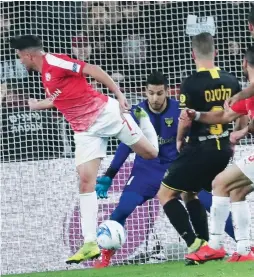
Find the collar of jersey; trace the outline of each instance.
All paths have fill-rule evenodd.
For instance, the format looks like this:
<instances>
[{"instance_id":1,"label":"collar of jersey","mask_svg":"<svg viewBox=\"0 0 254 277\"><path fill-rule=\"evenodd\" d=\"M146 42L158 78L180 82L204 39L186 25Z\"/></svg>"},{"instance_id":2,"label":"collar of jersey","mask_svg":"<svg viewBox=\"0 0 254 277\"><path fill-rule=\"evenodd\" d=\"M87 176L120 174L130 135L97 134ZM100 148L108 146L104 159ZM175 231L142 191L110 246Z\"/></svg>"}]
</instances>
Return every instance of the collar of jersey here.
<instances>
[{"instance_id":1,"label":"collar of jersey","mask_svg":"<svg viewBox=\"0 0 254 277\"><path fill-rule=\"evenodd\" d=\"M196 71L199 72L208 71L215 70L222 70L218 67L215 67L210 69L203 67L200 68Z\"/></svg>"}]
</instances>

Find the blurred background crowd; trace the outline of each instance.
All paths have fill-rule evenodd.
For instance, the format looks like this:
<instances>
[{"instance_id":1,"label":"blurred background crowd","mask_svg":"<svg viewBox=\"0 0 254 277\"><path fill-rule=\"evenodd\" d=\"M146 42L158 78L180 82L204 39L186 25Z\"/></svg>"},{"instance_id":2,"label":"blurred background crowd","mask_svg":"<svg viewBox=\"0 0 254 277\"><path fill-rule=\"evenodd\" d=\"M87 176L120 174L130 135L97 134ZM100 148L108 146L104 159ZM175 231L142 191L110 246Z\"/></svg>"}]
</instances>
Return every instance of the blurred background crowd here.
<instances>
[{"instance_id":1,"label":"blurred background crowd","mask_svg":"<svg viewBox=\"0 0 254 277\"><path fill-rule=\"evenodd\" d=\"M12 36L23 34L34 34L41 37L46 52L57 53L65 53L72 57L99 65L116 81L131 103L135 104L142 99L147 75L154 70L160 70L169 78L169 95L177 97L179 85L184 77L190 74L195 68L192 60L190 44L191 36L202 31L210 31L214 36L218 50L217 62L220 67L233 73L242 81L241 61L243 52L251 41L248 31L247 18L252 2L224 1L103 1L6 1L1 3L0 25L1 39L0 53L1 57L0 71L1 83L1 160L6 162L27 160L57 158L66 156L71 157L74 149L70 127L56 110L49 111L31 112L27 106L27 98L32 97L40 99L45 97L38 73L29 74L18 60L14 51L9 48L8 39ZM89 80L96 89L104 93L109 92L94 80ZM107 153L112 154L118 142L111 140Z\"/></svg>"}]
</instances>

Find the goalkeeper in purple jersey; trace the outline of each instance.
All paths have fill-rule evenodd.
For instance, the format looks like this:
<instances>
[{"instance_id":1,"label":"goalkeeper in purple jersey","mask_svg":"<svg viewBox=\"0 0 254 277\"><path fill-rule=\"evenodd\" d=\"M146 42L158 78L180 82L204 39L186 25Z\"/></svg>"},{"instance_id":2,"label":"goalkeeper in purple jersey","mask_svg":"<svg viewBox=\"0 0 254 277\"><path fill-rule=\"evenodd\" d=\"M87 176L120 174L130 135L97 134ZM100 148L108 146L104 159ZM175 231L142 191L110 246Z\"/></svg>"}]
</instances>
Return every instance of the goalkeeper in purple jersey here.
<instances>
[{"instance_id":1,"label":"goalkeeper in purple jersey","mask_svg":"<svg viewBox=\"0 0 254 277\"><path fill-rule=\"evenodd\" d=\"M168 91L168 84L167 80L162 73L156 71L147 78L146 98L148 99L131 108L131 113L138 125L142 124L141 117L149 117L151 122L155 129L158 136L159 148L159 154L157 158L152 160L146 160L136 155L131 173L119 201L118 205L109 218L118 222L124 226L126 220L136 207L145 203L146 201L155 197L160 187L160 184L166 171L177 156L176 140L178 124L178 119L180 115L179 102L167 97ZM186 207L190 215L191 220L197 234L200 238L208 240L208 234L207 217L205 207L209 212L212 197L210 193L203 191L199 194L200 201L196 198L186 203ZM98 198L108 198L108 190L112 184L112 181L127 158L132 151L129 147L121 143L118 148L111 164L103 176L97 179L96 191ZM95 268L107 267L114 252L113 250L102 250L100 259L95 262ZM227 228L231 236L233 236L233 230L232 223L230 220ZM206 230L202 226L207 226Z\"/></svg>"}]
</instances>

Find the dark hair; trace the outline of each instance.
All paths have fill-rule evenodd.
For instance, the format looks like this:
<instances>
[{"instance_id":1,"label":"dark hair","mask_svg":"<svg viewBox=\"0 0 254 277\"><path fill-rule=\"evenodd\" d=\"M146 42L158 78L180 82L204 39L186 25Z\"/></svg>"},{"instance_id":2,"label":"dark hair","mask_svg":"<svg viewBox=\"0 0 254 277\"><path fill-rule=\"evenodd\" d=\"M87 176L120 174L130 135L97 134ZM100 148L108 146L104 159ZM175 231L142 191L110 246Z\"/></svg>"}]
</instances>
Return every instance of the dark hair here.
<instances>
[{"instance_id":1,"label":"dark hair","mask_svg":"<svg viewBox=\"0 0 254 277\"><path fill-rule=\"evenodd\" d=\"M253 25L254 25L254 6L252 6L251 11L249 13L248 18L248 22Z\"/></svg>"},{"instance_id":2,"label":"dark hair","mask_svg":"<svg viewBox=\"0 0 254 277\"><path fill-rule=\"evenodd\" d=\"M250 46L247 50L245 54L245 58L248 64L252 67L254 67L254 45L253 45L251 46Z\"/></svg>"},{"instance_id":3,"label":"dark hair","mask_svg":"<svg viewBox=\"0 0 254 277\"><path fill-rule=\"evenodd\" d=\"M198 52L198 54L202 55L203 56L210 55L208 54L214 53L214 40L211 34L207 32L204 32L192 37L192 48Z\"/></svg>"},{"instance_id":4,"label":"dark hair","mask_svg":"<svg viewBox=\"0 0 254 277\"><path fill-rule=\"evenodd\" d=\"M18 50L22 50L30 48L35 48L42 49L42 43L40 38L36 36L32 35L24 35L22 36L18 36L10 38L10 47Z\"/></svg>"},{"instance_id":5,"label":"dark hair","mask_svg":"<svg viewBox=\"0 0 254 277\"><path fill-rule=\"evenodd\" d=\"M146 85L148 86L149 84L152 85L164 85L166 88L168 85L168 81L166 77L160 72L159 71L155 71L149 75L147 79Z\"/></svg>"}]
</instances>

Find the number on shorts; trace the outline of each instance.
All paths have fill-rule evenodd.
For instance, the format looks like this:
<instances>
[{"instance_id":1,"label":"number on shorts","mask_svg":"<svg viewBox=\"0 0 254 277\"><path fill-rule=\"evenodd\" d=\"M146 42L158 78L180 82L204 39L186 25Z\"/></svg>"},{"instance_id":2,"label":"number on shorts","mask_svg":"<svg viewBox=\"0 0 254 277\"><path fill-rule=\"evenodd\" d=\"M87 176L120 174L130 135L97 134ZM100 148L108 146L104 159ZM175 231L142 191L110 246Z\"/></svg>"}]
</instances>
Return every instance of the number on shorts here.
<instances>
[{"instance_id":1,"label":"number on shorts","mask_svg":"<svg viewBox=\"0 0 254 277\"><path fill-rule=\"evenodd\" d=\"M219 135L223 133L223 128L222 124L214 124L216 125L211 125L209 130L211 135ZM219 111L223 110L223 107L221 106L213 106L211 110L212 111Z\"/></svg>"}]
</instances>

